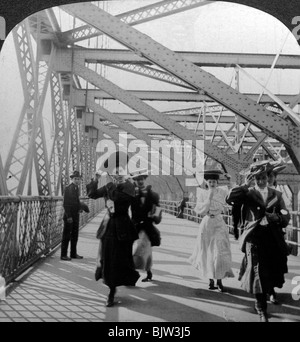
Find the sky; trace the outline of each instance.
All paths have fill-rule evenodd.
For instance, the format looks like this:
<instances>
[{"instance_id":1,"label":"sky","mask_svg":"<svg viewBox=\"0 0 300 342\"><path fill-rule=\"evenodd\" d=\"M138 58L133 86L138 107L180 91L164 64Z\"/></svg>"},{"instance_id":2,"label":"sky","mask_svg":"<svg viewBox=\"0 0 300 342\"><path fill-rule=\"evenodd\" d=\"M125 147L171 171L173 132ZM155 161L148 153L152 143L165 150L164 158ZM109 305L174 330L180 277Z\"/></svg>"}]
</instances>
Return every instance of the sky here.
<instances>
[{"instance_id":1,"label":"sky","mask_svg":"<svg viewBox=\"0 0 300 342\"><path fill-rule=\"evenodd\" d=\"M277 19L261 11L242 5L218 2L139 25L134 27L170 49L176 51L223 52L250 53L271 53L294 54L299 55L299 46L295 38L285 26ZM23 93L11 34L6 40L3 46L0 57L0 151L3 162L5 162L23 103ZM299 71L291 70L274 70L268 87L273 93L296 94L300 92L300 76ZM107 77L121 87L125 89L137 89L170 90L175 88L155 81L145 84L143 77L107 70ZM141 6L141 1L109 1L103 7L113 14L118 14ZM233 69L215 68L204 68L229 85L233 75ZM48 95L44 108L43 114L47 136L50 142L52 125L51 120L50 99ZM240 90L260 93L261 88L241 74L240 79ZM149 104L161 111L185 108L188 104L152 102ZM72 28L73 21L64 15L60 9L54 9L58 16L58 21L63 27L63 31ZM247 70L264 85L269 75L269 70L251 70ZM123 104L107 104L107 109L121 111L127 108ZM104 47L111 48L122 48L119 44L107 38ZM143 1L144 6L153 1ZM92 47L94 43L92 40L87 43Z\"/></svg>"}]
</instances>

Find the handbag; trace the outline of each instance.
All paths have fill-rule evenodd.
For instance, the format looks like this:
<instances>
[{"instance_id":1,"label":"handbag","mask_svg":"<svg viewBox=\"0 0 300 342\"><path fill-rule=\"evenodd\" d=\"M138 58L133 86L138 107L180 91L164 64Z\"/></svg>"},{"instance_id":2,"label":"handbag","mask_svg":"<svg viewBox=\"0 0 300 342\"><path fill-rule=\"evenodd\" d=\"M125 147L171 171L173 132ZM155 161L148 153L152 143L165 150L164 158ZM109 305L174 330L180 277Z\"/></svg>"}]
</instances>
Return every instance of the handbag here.
<instances>
[{"instance_id":1,"label":"handbag","mask_svg":"<svg viewBox=\"0 0 300 342\"><path fill-rule=\"evenodd\" d=\"M156 246L160 246L161 244L161 234L159 230L156 226L152 225L151 224L151 228L147 230L147 233L149 237L150 242L152 247Z\"/></svg>"},{"instance_id":2,"label":"handbag","mask_svg":"<svg viewBox=\"0 0 300 342\"><path fill-rule=\"evenodd\" d=\"M152 218L153 222L156 224L157 224L161 223L162 219L162 208L158 206L155 205L154 204L151 212L149 212L148 217Z\"/></svg>"},{"instance_id":3,"label":"handbag","mask_svg":"<svg viewBox=\"0 0 300 342\"><path fill-rule=\"evenodd\" d=\"M97 281L102 278L102 267L101 263L102 255L102 240L100 240L99 243L99 245L97 253L96 262L95 279Z\"/></svg>"},{"instance_id":4,"label":"handbag","mask_svg":"<svg viewBox=\"0 0 300 342\"><path fill-rule=\"evenodd\" d=\"M97 231L96 236L97 239L101 239L104 235L106 231L108 224L108 223L110 219L110 212L107 208L107 211L104 216Z\"/></svg>"},{"instance_id":5,"label":"handbag","mask_svg":"<svg viewBox=\"0 0 300 342\"><path fill-rule=\"evenodd\" d=\"M104 216L97 231L96 236L97 239L101 239L104 235L106 231L108 224L109 221L111 217L111 210L114 211L114 203L109 198L105 198L105 206L107 209L107 211Z\"/></svg>"}]
</instances>

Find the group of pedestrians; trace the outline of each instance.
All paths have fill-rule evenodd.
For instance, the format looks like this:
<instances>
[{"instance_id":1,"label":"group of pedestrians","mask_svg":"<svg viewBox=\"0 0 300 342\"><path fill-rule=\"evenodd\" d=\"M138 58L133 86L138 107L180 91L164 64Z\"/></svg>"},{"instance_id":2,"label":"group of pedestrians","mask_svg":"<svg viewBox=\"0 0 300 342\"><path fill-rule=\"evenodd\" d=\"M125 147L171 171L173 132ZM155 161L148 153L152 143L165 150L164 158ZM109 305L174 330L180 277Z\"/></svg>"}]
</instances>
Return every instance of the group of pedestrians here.
<instances>
[{"instance_id":1,"label":"group of pedestrians","mask_svg":"<svg viewBox=\"0 0 300 342\"><path fill-rule=\"evenodd\" d=\"M217 186L221 170L206 170L203 175L208 189L198 189L195 212L203 217L200 224L195 246L189 261L199 272L200 277L208 280L208 289L224 292L223 279L233 277L231 252L228 229L222 216L226 204L242 208L239 222L243 227L239 240L244 257L240 268L239 277L243 289L255 296L255 308L262 322L268 322L267 307L267 296L271 295L273 302L277 303L274 287L282 288L284 281L284 275L287 271L287 260L288 250L285 242L283 229L289 224L290 216L280 192L274 189L276 174L284 167L278 163L267 161L251 164L244 184L229 189ZM152 247L160 244L159 232L155 226L161 219L161 210L159 210L159 195L151 190L151 186L145 186L146 174L137 174L128 179L123 172L126 165L121 163L119 153L110 157L115 161L109 169L110 158L104 164L105 170L112 181L98 189L99 174L87 185L87 194L91 199L105 198L107 213L101 224L98 234L99 241L97 281L100 277L109 288L106 306L114 306L114 297L118 286L134 286L140 276L138 269L146 270L146 276L142 281L152 281ZM72 184L66 189L64 205L65 209L65 226L62 245L62 260L83 258L77 254L76 245L78 237L78 228L73 235L68 228L71 223L77 227L77 217L71 211L80 208L79 198L66 206L69 193L77 192L79 174L74 174ZM71 254L69 259L66 251L71 240ZM131 208L131 218L128 212Z\"/></svg>"},{"instance_id":2,"label":"group of pedestrians","mask_svg":"<svg viewBox=\"0 0 300 342\"><path fill-rule=\"evenodd\" d=\"M135 286L136 283L140 276L138 269L146 270L147 274L143 281L148 281L152 280L152 246L159 245L159 230L153 225L160 223L161 217L161 213L159 210L159 198L158 194L152 191L151 186L146 187L144 182L148 174L136 174L129 179L125 176L124 172L127 156L121 156L119 152L111 156L103 165L107 175L111 178L111 182L102 187L98 188L98 175L87 185L87 195L93 199L104 198L106 203L108 219L104 219L100 227L103 231L99 237L99 261L98 270L99 274L98 279L102 278L104 284L109 287L109 292L106 304L107 308L113 306L117 286ZM131 209L131 218L129 215L129 209Z\"/></svg>"},{"instance_id":3,"label":"group of pedestrians","mask_svg":"<svg viewBox=\"0 0 300 342\"><path fill-rule=\"evenodd\" d=\"M278 162L263 161L252 164L248 171L245 183L226 191L223 187L216 187L221 171L217 170L208 170L203 173L208 186L208 190L201 190L197 198L197 202L194 212L203 215L197 239L193 253L189 260L191 264L199 270L201 277L209 279L209 289L217 289L223 293L224 289L222 279L234 276L231 267L231 255L228 230L221 215L226 203L239 209L241 214L239 222L243 226L240 238L240 247L244 255L239 274L242 288L255 296L255 308L261 322L268 322L267 305L268 295L274 304L278 303L274 288L282 288L285 281L284 276L288 271L287 265L288 247L284 238L284 229L289 224L290 216L281 193L273 188L277 173L285 167ZM213 281L217 279L217 288Z\"/></svg>"}]
</instances>

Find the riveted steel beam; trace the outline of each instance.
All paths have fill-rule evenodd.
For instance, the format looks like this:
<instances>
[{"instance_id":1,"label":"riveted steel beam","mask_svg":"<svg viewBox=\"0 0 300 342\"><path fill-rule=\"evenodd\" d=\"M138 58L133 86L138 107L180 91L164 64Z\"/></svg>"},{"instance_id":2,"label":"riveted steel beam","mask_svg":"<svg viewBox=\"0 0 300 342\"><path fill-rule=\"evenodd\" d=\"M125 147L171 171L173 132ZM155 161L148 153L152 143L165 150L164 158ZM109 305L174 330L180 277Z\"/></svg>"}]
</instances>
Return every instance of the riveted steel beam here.
<instances>
[{"instance_id":1,"label":"riveted steel beam","mask_svg":"<svg viewBox=\"0 0 300 342\"><path fill-rule=\"evenodd\" d=\"M265 68L269 69L273 62L276 55L272 54L241 53L217 52L192 52L176 51L181 57L188 60L194 64L201 67L214 67L235 68L236 64L237 64L244 68ZM150 61L143 57L136 54L129 50L107 49L89 49L78 47L76 47L75 53L84 57L87 63L104 63L108 65L111 64L141 64L143 65L152 64ZM280 55L274 69L300 69L300 55Z\"/></svg>"},{"instance_id":2,"label":"riveted steel beam","mask_svg":"<svg viewBox=\"0 0 300 342\"><path fill-rule=\"evenodd\" d=\"M193 141L193 145L197 150L196 138L191 131L178 124L167 116L163 114L141 101L140 99L125 91L111 82L102 77L95 72L81 65L79 61L74 61L74 71L81 77L87 80L92 84L104 90L118 100L145 116L182 140L187 141ZM204 142L204 152L228 167L233 168L238 168L239 166L234 155L224 155L224 153L212 145L208 142ZM69 63L69 61L65 59L65 63Z\"/></svg>"},{"instance_id":3,"label":"riveted steel beam","mask_svg":"<svg viewBox=\"0 0 300 342\"><path fill-rule=\"evenodd\" d=\"M168 73L149 66L144 66L133 64L109 64L103 63L103 65L104 65L115 68L121 70L130 72L139 75L154 79L163 82L193 90L195 90L196 89L192 87L187 84L181 80Z\"/></svg>"},{"instance_id":4,"label":"riveted steel beam","mask_svg":"<svg viewBox=\"0 0 300 342\"><path fill-rule=\"evenodd\" d=\"M213 3L213 1L195 0L165 0L156 3L141 7L137 9L120 14L115 16L124 22L131 26L144 23L170 15L175 14L187 10ZM67 45L70 44L70 45L80 41L96 37L103 33L96 28L92 27L88 25L84 25L75 29L62 33L60 41Z\"/></svg>"},{"instance_id":5,"label":"riveted steel beam","mask_svg":"<svg viewBox=\"0 0 300 342\"><path fill-rule=\"evenodd\" d=\"M201 102L214 103L214 100L208 96L197 92L191 92L169 91L153 91L149 90L145 91L137 90L126 90L135 96L145 101L169 101L192 102ZM97 90L89 89L89 93L94 96L95 99L114 100L114 97L109 94L103 90ZM293 98L293 95L279 95L280 98L287 103ZM272 102L271 98L267 95L263 95L261 101L262 104ZM247 94L250 100L254 99L260 94ZM77 89L76 92L84 92L87 90L81 89ZM80 104L76 101L76 105L80 106Z\"/></svg>"},{"instance_id":6,"label":"riveted steel beam","mask_svg":"<svg viewBox=\"0 0 300 342\"><path fill-rule=\"evenodd\" d=\"M116 112L112 115L116 115L126 121L133 122L146 121L150 121L149 119L144 116L140 114L130 113L122 113ZM169 115L171 119L177 122L193 123L197 123L198 121L198 116L194 115L184 115L168 114L164 112L163 114L165 115ZM235 122L235 117L233 116L221 116L219 122L220 123L226 124L230 124ZM211 115L207 114L206 117L206 122L209 123L213 123L215 122ZM242 123L247 123L247 121L243 119L239 122Z\"/></svg>"},{"instance_id":7,"label":"riveted steel beam","mask_svg":"<svg viewBox=\"0 0 300 342\"><path fill-rule=\"evenodd\" d=\"M162 135L169 136L170 134L171 133L167 130L163 129L150 128L144 127L140 127L140 125L137 129L142 131L149 135ZM227 136L226 134L226 138L224 135L224 131L220 130L217 130L214 135L216 137L224 136L224 139L227 140L225 139L229 137L234 138L235 136L235 132L229 132ZM205 135L208 140L211 136L213 136L214 131L206 129L205 131ZM200 139L202 136L202 131L203 130L199 129L197 134L195 135L198 136ZM246 137L251 137L251 134L247 132ZM112 131L113 130L118 128L111 127ZM191 130L190 129L191 134L194 134L195 133ZM112 116L114 116L113 113Z\"/></svg>"},{"instance_id":8,"label":"riveted steel beam","mask_svg":"<svg viewBox=\"0 0 300 342\"><path fill-rule=\"evenodd\" d=\"M179 102L177 101L184 102L201 102L206 99L211 100L205 95L200 94L195 92L165 91L132 91L128 90L131 94L140 99L146 101L170 101ZM115 100L114 97L103 90L88 90L89 94L96 99L111 100ZM81 90L75 90L77 94L81 92L87 91L83 89ZM80 106L80 104L75 100L77 105Z\"/></svg>"},{"instance_id":9,"label":"riveted steel beam","mask_svg":"<svg viewBox=\"0 0 300 342\"><path fill-rule=\"evenodd\" d=\"M196 66L192 63L179 55L163 46L144 34L122 22L120 20L88 3L83 3L75 6L61 6L64 10L86 22L132 50L141 54L146 58L191 85L205 91L211 98L258 127L267 134L274 137L287 144L289 143L289 128L287 122L259 105L249 98L222 82L212 75Z\"/></svg>"}]
</instances>

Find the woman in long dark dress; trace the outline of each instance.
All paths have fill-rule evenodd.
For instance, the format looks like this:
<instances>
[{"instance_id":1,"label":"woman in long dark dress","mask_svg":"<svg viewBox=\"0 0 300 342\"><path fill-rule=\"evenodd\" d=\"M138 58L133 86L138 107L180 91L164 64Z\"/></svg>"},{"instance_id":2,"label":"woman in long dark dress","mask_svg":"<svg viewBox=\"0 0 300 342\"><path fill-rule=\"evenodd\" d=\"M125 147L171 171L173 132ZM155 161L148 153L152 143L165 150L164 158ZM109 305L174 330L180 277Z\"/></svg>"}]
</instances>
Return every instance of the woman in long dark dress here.
<instances>
[{"instance_id":1,"label":"woman in long dark dress","mask_svg":"<svg viewBox=\"0 0 300 342\"><path fill-rule=\"evenodd\" d=\"M255 308L260 318L261 322L268 322L267 307L267 294L272 292L275 287L282 288L285 281L284 276L288 271L287 262L287 257L288 253L284 238L283 228L287 227L290 219L290 215L285 205L281 192L275 190L267 186L268 178L268 171L272 165L267 161L263 161L252 164L249 176L247 177L244 185L233 188L227 198L227 203L233 205L236 203L242 203L245 207L245 229L241 237L241 249L245 253L241 267L239 278L242 283L242 288L246 291L255 295L256 299ZM255 187L250 186L252 179L255 179Z\"/></svg>"},{"instance_id":2,"label":"woman in long dark dress","mask_svg":"<svg viewBox=\"0 0 300 342\"><path fill-rule=\"evenodd\" d=\"M113 306L116 287L121 286L134 286L141 275L135 269L132 253L133 242L138 239L138 235L128 213L130 207L135 197L135 186L123 176L119 175L121 169L118 162L111 175L114 181L98 189L98 180L92 180L88 187L88 195L90 198L97 199L102 197L108 199L110 208L109 219L104 233L101 239L102 243L101 254L101 271L104 284L108 286L110 290L106 304L108 307Z\"/></svg>"}]
</instances>

